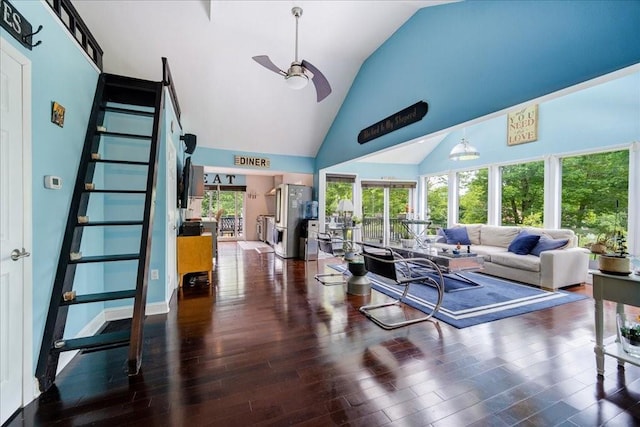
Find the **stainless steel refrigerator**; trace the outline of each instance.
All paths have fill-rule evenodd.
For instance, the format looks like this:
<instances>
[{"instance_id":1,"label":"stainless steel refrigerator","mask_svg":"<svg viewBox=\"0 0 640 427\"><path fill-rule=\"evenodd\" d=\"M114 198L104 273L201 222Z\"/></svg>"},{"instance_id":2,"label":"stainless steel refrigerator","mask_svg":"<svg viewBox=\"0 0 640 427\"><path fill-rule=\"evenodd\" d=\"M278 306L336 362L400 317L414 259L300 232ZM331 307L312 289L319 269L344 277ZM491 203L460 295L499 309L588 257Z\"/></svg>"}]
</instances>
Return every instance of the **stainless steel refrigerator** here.
<instances>
[{"instance_id":1,"label":"stainless steel refrigerator","mask_svg":"<svg viewBox=\"0 0 640 427\"><path fill-rule=\"evenodd\" d=\"M312 195L312 188L307 186L290 184L281 184L276 189L275 235L275 241L274 250L277 255L283 258L297 258L299 254L300 223L304 216L304 212L305 202L311 201Z\"/></svg>"}]
</instances>

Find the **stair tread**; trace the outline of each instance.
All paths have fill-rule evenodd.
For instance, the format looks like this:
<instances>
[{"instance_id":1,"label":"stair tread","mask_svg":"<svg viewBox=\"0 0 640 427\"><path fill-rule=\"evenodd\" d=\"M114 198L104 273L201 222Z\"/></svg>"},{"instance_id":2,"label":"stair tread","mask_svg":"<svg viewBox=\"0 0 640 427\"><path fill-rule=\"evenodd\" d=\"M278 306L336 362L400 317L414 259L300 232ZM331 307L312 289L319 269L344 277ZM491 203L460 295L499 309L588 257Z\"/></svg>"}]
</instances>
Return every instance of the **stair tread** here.
<instances>
[{"instance_id":1,"label":"stair tread","mask_svg":"<svg viewBox=\"0 0 640 427\"><path fill-rule=\"evenodd\" d=\"M152 136L150 135L132 134L119 132L105 131L96 131L96 134L100 135L104 135L114 137L132 138L137 139L146 139L151 140Z\"/></svg>"},{"instance_id":2,"label":"stair tread","mask_svg":"<svg viewBox=\"0 0 640 427\"><path fill-rule=\"evenodd\" d=\"M62 348L53 348L51 352L59 352L106 347L111 347L117 345L125 345L129 343L130 335L130 330L124 330L115 332L107 333L91 336L64 340L65 344Z\"/></svg>"},{"instance_id":3,"label":"stair tread","mask_svg":"<svg viewBox=\"0 0 640 427\"><path fill-rule=\"evenodd\" d=\"M62 300L60 305L69 305L89 303L104 301L108 301L121 299L134 298L136 295L136 289L131 289L129 290L119 291L115 291L99 293L80 295L76 296L73 300L67 301Z\"/></svg>"},{"instance_id":4,"label":"stair tread","mask_svg":"<svg viewBox=\"0 0 640 427\"><path fill-rule=\"evenodd\" d=\"M70 260L69 263L72 264L77 264L98 262L123 261L139 259L140 256L137 252L132 254L105 255L97 256L89 256L83 257L77 260Z\"/></svg>"},{"instance_id":5,"label":"stair tread","mask_svg":"<svg viewBox=\"0 0 640 427\"><path fill-rule=\"evenodd\" d=\"M89 190L85 189L84 192L93 193L119 193L142 194L146 194L146 190L117 190L113 189L109 190L105 189L97 189Z\"/></svg>"},{"instance_id":6,"label":"stair tread","mask_svg":"<svg viewBox=\"0 0 640 427\"><path fill-rule=\"evenodd\" d=\"M87 227L88 226L117 226L138 225L142 225L145 223L141 220L123 220L119 221L92 221L85 223L78 223L77 226Z\"/></svg>"},{"instance_id":7,"label":"stair tread","mask_svg":"<svg viewBox=\"0 0 640 427\"><path fill-rule=\"evenodd\" d=\"M127 165L135 165L148 166L149 164L148 162L136 161L121 160L99 159L92 159L89 161L97 163L122 164Z\"/></svg>"},{"instance_id":8,"label":"stair tread","mask_svg":"<svg viewBox=\"0 0 640 427\"><path fill-rule=\"evenodd\" d=\"M125 114L137 115L150 117L154 117L155 112L151 111L144 111L133 109L118 107L102 106L101 108L105 111L109 112Z\"/></svg>"}]
</instances>

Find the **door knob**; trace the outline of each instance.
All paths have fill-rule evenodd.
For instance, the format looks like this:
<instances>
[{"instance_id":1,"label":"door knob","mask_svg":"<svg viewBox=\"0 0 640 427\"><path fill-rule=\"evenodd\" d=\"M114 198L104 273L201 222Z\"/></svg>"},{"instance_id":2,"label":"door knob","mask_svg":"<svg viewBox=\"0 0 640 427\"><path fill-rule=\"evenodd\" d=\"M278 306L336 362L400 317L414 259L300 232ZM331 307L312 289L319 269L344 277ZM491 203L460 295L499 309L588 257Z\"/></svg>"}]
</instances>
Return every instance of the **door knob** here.
<instances>
[{"instance_id":1,"label":"door knob","mask_svg":"<svg viewBox=\"0 0 640 427\"><path fill-rule=\"evenodd\" d=\"M25 251L25 248L22 248L22 252L18 249L14 249L11 253L11 259L14 261L16 261L20 259L21 258L29 257L31 255L30 253Z\"/></svg>"}]
</instances>

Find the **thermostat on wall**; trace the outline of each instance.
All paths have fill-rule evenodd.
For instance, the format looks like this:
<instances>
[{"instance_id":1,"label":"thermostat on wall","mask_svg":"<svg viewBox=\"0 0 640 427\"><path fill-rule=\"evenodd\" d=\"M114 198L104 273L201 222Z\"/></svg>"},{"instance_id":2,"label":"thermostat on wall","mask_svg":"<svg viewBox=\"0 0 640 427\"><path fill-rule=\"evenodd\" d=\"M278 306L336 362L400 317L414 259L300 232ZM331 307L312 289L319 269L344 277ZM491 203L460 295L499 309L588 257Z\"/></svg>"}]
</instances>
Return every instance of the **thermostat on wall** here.
<instances>
[{"instance_id":1,"label":"thermostat on wall","mask_svg":"<svg viewBox=\"0 0 640 427\"><path fill-rule=\"evenodd\" d=\"M62 187L62 181L61 177L48 175L44 177L44 182L45 188L54 189L61 189Z\"/></svg>"}]
</instances>

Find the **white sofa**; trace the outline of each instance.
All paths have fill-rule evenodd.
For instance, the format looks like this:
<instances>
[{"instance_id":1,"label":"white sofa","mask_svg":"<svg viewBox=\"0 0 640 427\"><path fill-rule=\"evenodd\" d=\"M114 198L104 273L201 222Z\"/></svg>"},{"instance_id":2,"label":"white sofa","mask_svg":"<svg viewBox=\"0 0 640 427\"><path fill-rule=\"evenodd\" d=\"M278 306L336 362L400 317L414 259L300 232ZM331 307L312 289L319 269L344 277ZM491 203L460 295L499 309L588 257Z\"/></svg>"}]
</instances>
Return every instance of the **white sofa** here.
<instances>
[{"instance_id":1,"label":"white sofa","mask_svg":"<svg viewBox=\"0 0 640 427\"><path fill-rule=\"evenodd\" d=\"M572 230L564 229L544 229L527 227L505 226L495 226L480 224L456 225L456 227L466 227L467 234L471 243L470 250L483 256L484 260L484 268L482 272L490 275L538 286L545 289L556 289L586 282L588 271L589 250L577 247L577 237ZM530 254L522 255L507 251L509 246L513 240L523 229L529 234L534 234L553 239L568 239L568 243L563 248L542 251L538 256ZM441 238L434 243L439 249L446 248L451 251L458 245L444 243ZM462 246L461 251L467 251L466 245Z\"/></svg>"}]
</instances>

